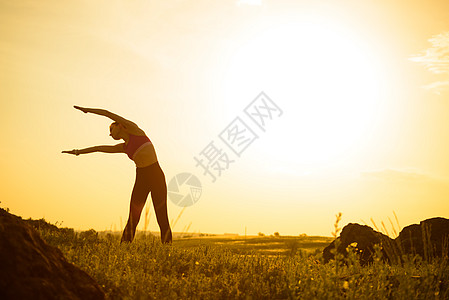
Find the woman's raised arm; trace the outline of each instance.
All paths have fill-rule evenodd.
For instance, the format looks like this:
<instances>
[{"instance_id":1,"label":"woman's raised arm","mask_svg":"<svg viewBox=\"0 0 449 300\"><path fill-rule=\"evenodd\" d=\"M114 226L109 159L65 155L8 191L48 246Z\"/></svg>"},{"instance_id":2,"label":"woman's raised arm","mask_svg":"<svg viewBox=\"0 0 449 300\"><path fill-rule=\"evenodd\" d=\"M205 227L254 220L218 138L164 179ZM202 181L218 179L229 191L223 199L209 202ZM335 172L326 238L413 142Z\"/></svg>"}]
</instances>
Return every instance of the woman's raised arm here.
<instances>
[{"instance_id":1,"label":"woman's raised arm","mask_svg":"<svg viewBox=\"0 0 449 300\"><path fill-rule=\"evenodd\" d=\"M88 108L81 107L77 106L74 106L74 108L80 110L85 113L91 113L107 117L121 124L126 128L133 131L137 130L141 131L137 124L118 115L108 111L104 109Z\"/></svg>"}]
</instances>

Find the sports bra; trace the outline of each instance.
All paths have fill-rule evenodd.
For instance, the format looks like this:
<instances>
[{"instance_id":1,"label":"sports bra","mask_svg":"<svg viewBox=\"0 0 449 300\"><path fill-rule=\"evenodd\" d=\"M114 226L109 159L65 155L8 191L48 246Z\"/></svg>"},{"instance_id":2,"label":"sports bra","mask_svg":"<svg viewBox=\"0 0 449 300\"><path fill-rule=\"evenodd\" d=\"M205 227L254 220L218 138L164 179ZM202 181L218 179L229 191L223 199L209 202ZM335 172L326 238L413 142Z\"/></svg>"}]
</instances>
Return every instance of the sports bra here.
<instances>
[{"instance_id":1,"label":"sports bra","mask_svg":"<svg viewBox=\"0 0 449 300\"><path fill-rule=\"evenodd\" d=\"M141 136L131 135L130 133L130 137L127 146L125 143L124 148L125 152L132 161L134 157L145 145L146 145L151 143L150 139L145 135Z\"/></svg>"}]
</instances>

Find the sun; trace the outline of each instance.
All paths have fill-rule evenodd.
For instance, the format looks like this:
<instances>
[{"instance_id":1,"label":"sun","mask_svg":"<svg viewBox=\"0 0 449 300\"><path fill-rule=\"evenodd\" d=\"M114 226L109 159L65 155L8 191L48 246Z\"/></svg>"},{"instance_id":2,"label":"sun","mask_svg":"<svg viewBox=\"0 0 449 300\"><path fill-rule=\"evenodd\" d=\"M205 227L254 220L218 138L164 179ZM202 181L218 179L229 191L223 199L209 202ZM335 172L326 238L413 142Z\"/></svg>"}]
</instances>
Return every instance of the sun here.
<instances>
[{"instance_id":1,"label":"sun","mask_svg":"<svg viewBox=\"0 0 449 300\"><path fill-rule=\"evenodd\" d=\"M265 150L271 153L279 151L278 145L282 145L283 159L310 166L311 168L324 167L333 163L361 145L369 132L378 111L377 102L381 91L380 82L381 73L377 59L364 44L362 39L343 26L321 20L289 23L266 30L248 40L231 55L227 68L224 88L227 99L242 99L242 95L249 97L257 91L265 91L268 95L282 103L285 114L284 121L286 128L277 134L276 141Z\"/></svg>"}]
</instances>

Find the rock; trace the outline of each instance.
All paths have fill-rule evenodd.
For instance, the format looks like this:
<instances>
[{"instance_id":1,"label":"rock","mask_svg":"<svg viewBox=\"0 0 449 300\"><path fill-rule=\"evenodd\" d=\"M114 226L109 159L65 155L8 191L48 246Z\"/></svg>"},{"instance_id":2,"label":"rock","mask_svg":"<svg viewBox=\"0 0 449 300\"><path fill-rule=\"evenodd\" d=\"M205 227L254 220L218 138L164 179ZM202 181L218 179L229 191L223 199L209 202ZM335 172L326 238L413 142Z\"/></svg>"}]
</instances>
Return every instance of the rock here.
<instances>
[{"instance_id":1,"label":"rock","mask_svg":"<svg viewBox=\"0 0 449 300\"><path fill-rule=\"evenodd\" d=\"M449 256L449 220L447 219L438 217L424 220L417 224L410 225L404 228L396 239L392 239L385 235L372 229L371 227L354 223L350 223L344 227L339 237L323 250L323 258L326 263L334 257L335 244L340 243L336 251L346 257L348 254L346 248L353 243L357 243L360 262L363 265L373 262L374 245L379 244L382 250L382 258L389 262L397 262L401 261L403 255L419 255L426 259L436 257Z\"/></svg>"},{"instance_id":2,"label":"rock","mask_svg":"<svg viewBox=\"0 0 449 300\"><path fill-rule=\"evenodd\" d=\"M410 225L404 228L396 239L402 252L406 254L417 254L424 258L440 257L444 254L449 257L449 219L438 217L421 221L419 225L417 224Z\"/></svg>"},{"instance_id":3,"label":"rock","mask_svg":"<svg viewBox=\"0 0 449 300\"><path fill-rule=\"evenodd\" d=\"M339 245L336 251L346 257L348 256L347 247L356 242L356 247L359 257L361 265L365 265L373 261L374 249L374 245L382 243L389 244L394 241L387 236L374 230L368 226L355 223L350 223L343 228L340 235L337 239L339 241ZM334 253L330 250L335 249L336 240L323 250L323 256L326 263L330 260L334 258ZM383 257L388 257L384 249L382 249Z\"/></svg>"},{"instance_id":4,"label":"rock","mask_svg":"<svg viewBox=\"0 0 449 300\"><path fill-rule=\"evenodd\" d=\"M45 243L37 232L20 218L0 209L0 299L104 299L105 295L97 283L86 273L74 265L67 262L60 250Z\"/></svg>"}]
</instances>

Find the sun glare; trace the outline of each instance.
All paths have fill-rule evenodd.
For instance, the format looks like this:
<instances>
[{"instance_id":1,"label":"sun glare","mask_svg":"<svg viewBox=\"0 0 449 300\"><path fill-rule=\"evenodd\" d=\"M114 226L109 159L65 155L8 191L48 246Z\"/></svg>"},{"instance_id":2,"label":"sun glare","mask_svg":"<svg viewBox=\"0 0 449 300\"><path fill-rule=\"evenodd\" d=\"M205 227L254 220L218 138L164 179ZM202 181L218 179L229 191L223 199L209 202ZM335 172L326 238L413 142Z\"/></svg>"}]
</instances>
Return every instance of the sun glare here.
<instances>
[{"instance_id":1,"label":"sun glare","mask_svg":"<svg viewBox=\"0 0 449 300\"><path fill-rule=\"evenodd\" d=\"M248 41L233 54L228 66L225 87L227 99L239 99L243 95L252 94L262 89L281 103L285 113L283 122L290 127L278 136L280 142L289 146L282 149L284 157L296 157L296 163L322 167L335 161L351 148L358 146L376 114L376 101L379 90L379 71L372 53L366 51L362 40L356 38L349 29L334 24L319 22L306 22L283 25L266 31ZM278 147L279 143L273 143L273 147ZM266 149L273 153L274 149Z\"/></svg>"}]
</instances>

